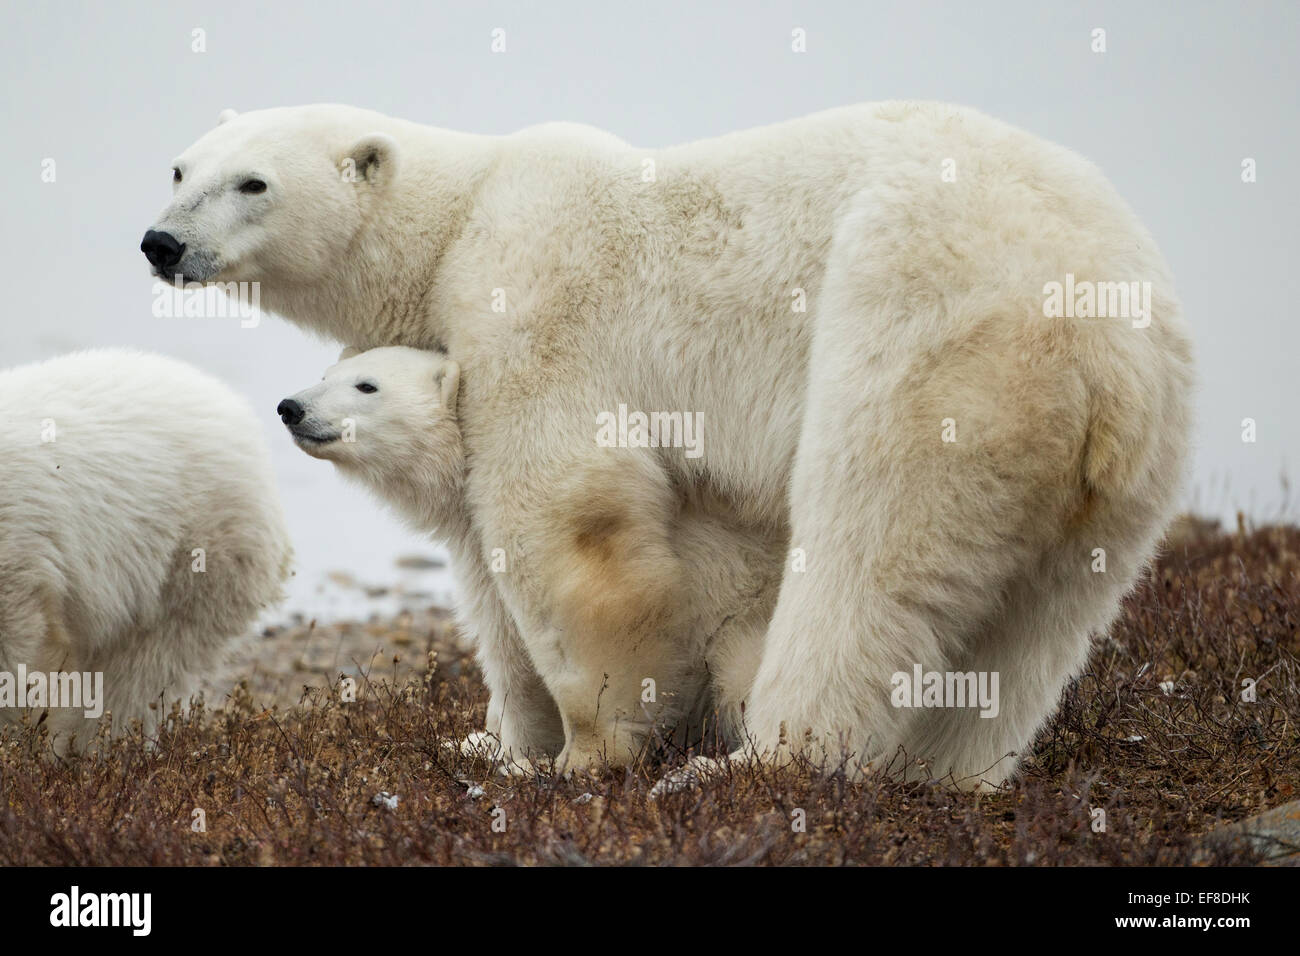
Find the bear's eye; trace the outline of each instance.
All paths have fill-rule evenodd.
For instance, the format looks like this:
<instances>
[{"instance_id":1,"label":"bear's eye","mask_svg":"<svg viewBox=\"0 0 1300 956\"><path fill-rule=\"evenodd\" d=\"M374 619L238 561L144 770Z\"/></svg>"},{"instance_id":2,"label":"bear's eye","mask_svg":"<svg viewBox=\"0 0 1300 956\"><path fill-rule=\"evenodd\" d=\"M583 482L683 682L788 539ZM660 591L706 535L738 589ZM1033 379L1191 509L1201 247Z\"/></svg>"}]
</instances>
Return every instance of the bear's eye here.
<instances>
[{"instance_id":1,"label":"bear's eye","mask_svg":"<svg viewBox=\"0 0 1300 956\"><path fill-rule=\"evenodd\" d=\"M264 181L256 179L249 179L240 185L240 191L247 194L259 194L266 191L267 186Z\"/></svg>"},{"instance_id":2,"label":"bear's eye","mask_svg":"<svg viewBox=\"0 0 1300 956\"><path fill-rule=\"evenodd\" d=\"M377 387L370 383L366 382L362 382L355 386L357 390L367 394L374 393L378 391Z\"/></svg>"},{"instance_id":3,"label":"bear's eye","mask_svg":"<svg viewBox=\"0 0 1300 956\"><path fill-rule=\"evenodd\" d=\"M181 171L177 168L173 168L173 179L174 183L180 183L182 180L182 175Z\"/></svg>"}]
</instances>

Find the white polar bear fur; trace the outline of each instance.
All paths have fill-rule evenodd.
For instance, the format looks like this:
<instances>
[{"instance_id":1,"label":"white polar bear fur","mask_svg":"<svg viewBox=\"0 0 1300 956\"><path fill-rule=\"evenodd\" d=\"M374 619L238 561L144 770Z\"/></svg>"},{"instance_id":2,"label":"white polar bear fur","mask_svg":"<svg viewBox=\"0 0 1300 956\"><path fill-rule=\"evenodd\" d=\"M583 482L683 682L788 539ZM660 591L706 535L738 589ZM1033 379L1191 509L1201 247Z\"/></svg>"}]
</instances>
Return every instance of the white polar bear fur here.
<instances>
[{"instance_id":1,"label":"white polar bear fur","mask_svg":"<svg viewBox=\"0 0 1300 956\"><path fill-rule=\"evenodd\" d=\"M208 132L177 159L183 178L155 226L187 246L176 270L190 279L261 281L262 302L292 321L353 346L446 347L467 372L460 406L478 563L498 547L510 555L510 573L486 576L472 598L491 699L488 728L517 752L558 747L561 766L627 761L646 732L636 702L643 678L670 670L688 641L677 610L683 572L669 533L683 502L696 498L755 532L786 539L807 558L803 572L787 567L744 718L755 754L774 757L787 748L878 769L903 751L926 762L917 771L979 787L1005 781L1087 656L1089 635L1108 626L1175 509L1187 459L1192 352L1169 272L1151 237L1097 169L1075 154L963 107L896 101L849 107L668 149L642 150L587 127L552 123L500 138L453 133L332 104L244 113ZM708 424L703 456L599 447L592 439L594 415L618 408L696 411ZM892 707L891 674L923 669L1000 672L1001 713ZM1070 274L1082 282L1151 282L1153 319L1142 329L1127 318L1045 319L1045 286ZM249 174L268 181L265 193L245 197L238 184ZM1091 570L1096 548L1107 552L1106 573ZM945 419L955 421L957 442L942 441Z\"/></svg>"},{"instance_id":2,"label":"white polar bear fur","mask_svg":"<svg viewBox=\"0 0 1300 956\"><path fill-rule=\"evenodd\" d=\"M458 365L439 353L402 347L381 347L358 354L348 348L317 384L291 396L304 415L288 428L297 445L310 456L333 462L342 474L366 487L417 530L446 542L456 556L455 569L475 568L473 528L464 494L465 457L457 416L460 374ZM781 574L782 543L763 539L697 506L686 506L676 518L671 535L689 587L681 597L690 644L672 681L672 695L642 702L663 737L679 746L693 746L714 731L727 748L741 745L743 703L760 660L762 640L776 600ZM458 608L461 625L470 630L477 624L473 605ZM366 394L357 389L358 383L375 390Z\"/></svg>"},{"instance_id":3,"label":"white polar bear fur","mask_svg":"<svg viewBox=\"0 0 1300 956\"><path fill-rule=\"evenodd\" d=\"M292 555L260 425L248 404L221 382L182 362L152 354L112 349L77 353L0 372L0 670L103 672L104 704L117 734L138 718L150 734L175 699L185 703L204 678L211 677L260 610L279 599ZM48 724L57 750L86 747L96 729L80 709L52 708ZM192 570L200 547L205 571ZM15 710L0 710L0 719L18 717Z\"/></svg>"}]
</instances>

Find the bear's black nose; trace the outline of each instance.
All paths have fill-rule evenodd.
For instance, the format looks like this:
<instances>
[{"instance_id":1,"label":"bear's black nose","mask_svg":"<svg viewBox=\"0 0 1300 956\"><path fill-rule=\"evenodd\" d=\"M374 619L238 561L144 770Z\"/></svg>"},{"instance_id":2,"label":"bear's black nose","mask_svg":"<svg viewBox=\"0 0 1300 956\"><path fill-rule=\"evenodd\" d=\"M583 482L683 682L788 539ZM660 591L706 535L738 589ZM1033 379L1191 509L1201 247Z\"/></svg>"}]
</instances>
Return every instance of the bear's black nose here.
<instances>
[{"instance_id":1,"label":"bear's black nose","mask_svg":"<svg viewBox=\"0 0 1300 956\"><path fill-rule=\"evenodd\" d=\"M277 407L277 413L281 418L283 423L290 426L295 425L301 422L304 416L304 411L301 405L296 401L292 399L283 399Z\"/></svg>"},{"instance_id":2,"label":"bear's black nose","mask_svg":"<svg viewBox=\"0 0 1300 956\"><path fill-rule=\"evenodd\" d=\"M180 260L185 249L185 244L179 243L170 233L148 230L145 234L140 246L141 250L152 265L161 271L175 266Z\"/></svg>"}]
</instances>

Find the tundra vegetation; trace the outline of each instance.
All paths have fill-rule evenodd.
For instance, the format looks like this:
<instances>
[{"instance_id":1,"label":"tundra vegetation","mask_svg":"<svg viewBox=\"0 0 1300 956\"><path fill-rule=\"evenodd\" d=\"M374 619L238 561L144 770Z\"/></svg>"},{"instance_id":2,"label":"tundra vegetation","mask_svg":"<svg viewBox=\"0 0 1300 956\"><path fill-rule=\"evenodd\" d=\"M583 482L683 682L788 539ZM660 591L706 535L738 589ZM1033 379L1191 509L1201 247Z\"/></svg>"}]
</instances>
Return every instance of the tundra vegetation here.
<instances>
[{"instance_id":1,"label":"tundra vegetation","mask_svg":"<svg viewBox=\"0 0 1300 956\"><path fill-rule=\"evenodd\" d=\"M1208 831L1300 797L1300 527L1272 526L1226 533L1192 521L1176 532L1106 638L1095 641L1086 672L1065 691L1061 707L1036 740L1019 778L1004 792L968 795L935 782L900 782L883 777L855 784L801 767L732 770L703 788L650 798L660 767L676 765L683 755L660 750L642 769L511 778L439 744L482 727L487 699L469 650L440 610L361 624L301 623L269 631L240 663L236 690L171 721L152 748L136 734L113 741L99 757L59 760L41 757L41 726L10 727L0 739L0 865L439 864L1130 865L1257 862L1251 846L1206 841ZM340 692L351 676L357 699L343 702Z\"/></svg>"}]
</instances>

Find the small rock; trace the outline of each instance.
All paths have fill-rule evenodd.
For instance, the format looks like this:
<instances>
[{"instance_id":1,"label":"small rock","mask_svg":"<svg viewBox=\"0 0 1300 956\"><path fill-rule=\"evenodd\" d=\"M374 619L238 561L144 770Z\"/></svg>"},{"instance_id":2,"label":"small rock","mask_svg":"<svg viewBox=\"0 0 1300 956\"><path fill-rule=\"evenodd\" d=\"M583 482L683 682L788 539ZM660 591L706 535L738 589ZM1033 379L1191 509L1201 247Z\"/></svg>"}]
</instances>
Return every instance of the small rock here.
<instances>
[{"instance_id":1,"label":"small rock","mask_svg":"<svg viewBox=\"0 0 1300 956\"><path fill-rule=\"evenodd\" d=\"M370 801L373 806L382 807L391 811L396 809L400 801L400 796L382 791L373 796Z\"/></svg>"},{"instance_id":2,"label":"small rock","mask_svg":"<svg viewBox=\"0 0 1300 956\"><path fill-rule=\"evenodd\" d=\"M355 578L347 572L337 570L328 572L326 576L332 583L339 587L347 589L351 589L357 586Z\"/></svg>"},{"instance_id":3,"label":"small rock","mask_svg":"<svg viewBox=\"0 0 1300 956\"><path fill-rule=\"evenodd\" d=\"M1300 799L1268 810L1242 821L1218 828L1205 836L1205 843L1210 846L1247 847L1260 854L1265 864L1289 864L1300 863Z\"/></svg>"},{"instance_id":4,"label":"small rock","mask_svg":"<svg viewBox=\"0 0 1300 956\"><path fill-rule=\"evenodd\" d=\"M445 568L446 564L443 560L428 556L413 554L398 557L395 563L398 568L413 570L435 570Z\"/></svg>"}]
</instances>

